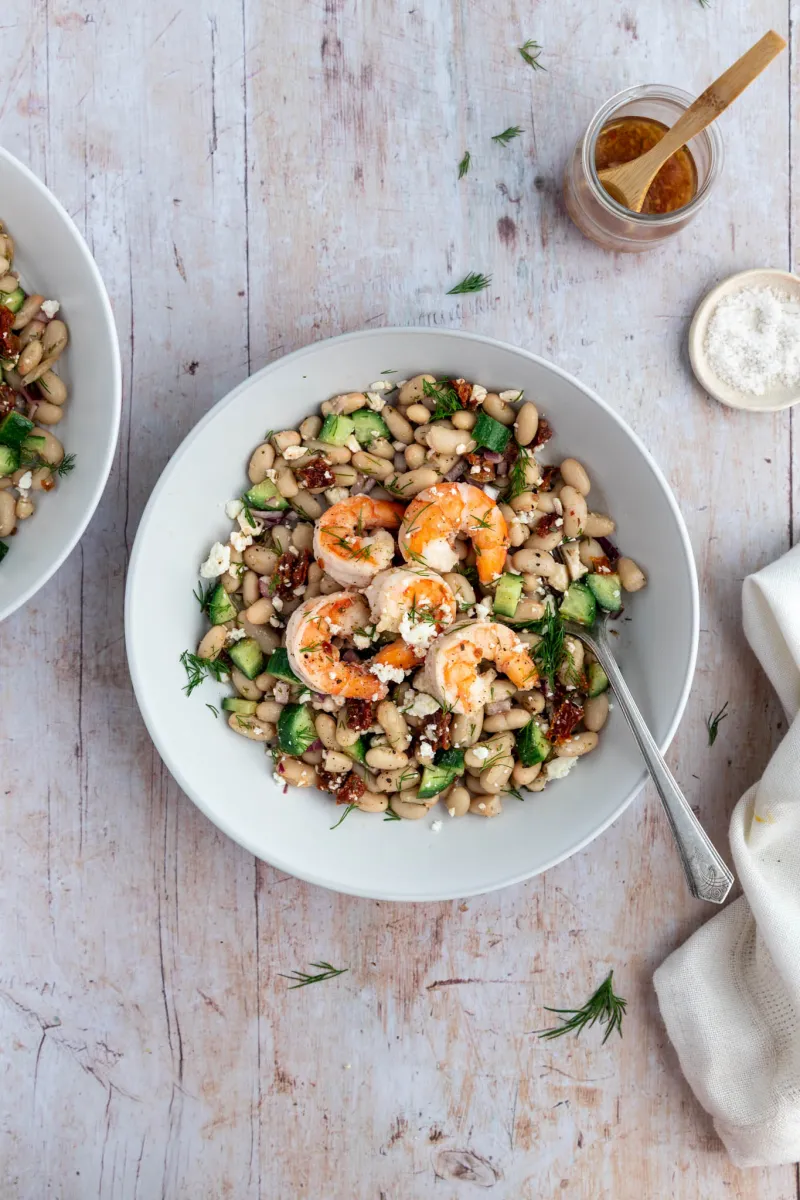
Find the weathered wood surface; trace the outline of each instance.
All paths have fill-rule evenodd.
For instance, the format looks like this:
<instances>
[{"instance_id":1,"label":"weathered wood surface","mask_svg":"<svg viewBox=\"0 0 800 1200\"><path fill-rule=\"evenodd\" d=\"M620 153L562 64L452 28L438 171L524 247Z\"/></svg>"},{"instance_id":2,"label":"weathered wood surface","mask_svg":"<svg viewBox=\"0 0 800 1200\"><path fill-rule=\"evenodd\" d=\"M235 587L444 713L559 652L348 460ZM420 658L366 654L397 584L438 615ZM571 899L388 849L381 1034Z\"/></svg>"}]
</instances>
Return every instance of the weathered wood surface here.
<instances>
[{"instance_id":1,"label":"weathered wood surface","mask_svg":"<svg viewBox=\"0 0 800 1200\"><path fill-rule=\"evenodd\" d=\"M86 233L112 294L125 361L125 420L112 480L81 547L35 600L0 628L0 778L4 837L0 947L0 1190L5 1198L279 1197L464 1200L479 1195L586 1200L797 1200L800 1183L795 1167L742 1173L731 1166L683 1081L657 1015L651 971L709 912L688 898L654 794L649 793L586 852L528 884L469 902L406 907L335 896L281 875L226 841L178 791L145 735L126 673L121 615L126 558L145 499L171 452L206 409L253 368L306 342L366 325L423 323L476 329L543 352L611 400L656 454L675 487L692 535L701 578L703 613L697 685L670 759L719 844L736 798L759 774L780 733L780 714L739 631L740 581L789 546L800 472L792 473L792 417L732 413L708 401L691 380L684 348L688 320L701 293L729 271L756 265L790 266L799 210L789 131L798 114L785 54L724 119L726 177L702 217L669 247L640 258L613 257L584 242L562 213L559 177L572 143L598 103L630 82L663 81L698 89L771 25L786 34L795 2L632 0L626 4L517 3L217 0L194 6L173 0L30 0L5 11L1 139L49 183ZM539 1043L543 1004L579 1003L611 965L629 1005L624 1042ZM337 981L291 993L277 974L321 957L351 969ZM492 290L464 301L443 295L452 281L471 269L493 272ZM547 74L529 70L514 49L529 36L542 42ZM730 698L731 714L710 751L703 717ZM503 150L489 136L516 122L526 135ZM458 184L454 167L467 147L474 153L472 173Z\"/></svg>"}]
</instances>

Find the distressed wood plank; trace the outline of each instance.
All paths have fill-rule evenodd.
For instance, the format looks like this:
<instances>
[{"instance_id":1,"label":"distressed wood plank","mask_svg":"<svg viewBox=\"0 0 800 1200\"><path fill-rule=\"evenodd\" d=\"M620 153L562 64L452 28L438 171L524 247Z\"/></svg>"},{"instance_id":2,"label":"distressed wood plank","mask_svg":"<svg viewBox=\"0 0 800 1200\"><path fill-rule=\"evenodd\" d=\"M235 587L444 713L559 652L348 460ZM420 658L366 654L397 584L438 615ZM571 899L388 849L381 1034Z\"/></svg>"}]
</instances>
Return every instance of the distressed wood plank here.
<instances>
[{"instance_id":1,"label":"distressed wood plank","mask_svg":"<svg viewBox=\"0 0 800 1200\"><path fill-rule=\"evenodd\" d=\"M690 377L682 343L695 302L719 277L752 264L790 262L789 61L778 62L725 119L727 175L702 217L670 247L639 259L609 256L582 240L563 215L559 178L572 143L598 104L619 87L648 78L698 89L771 25L786 29L788 0L719 2L706 12L694 3L511 7L443 0L398 9L367 0L174 4L40 1L8 17L20 54L0 96L5 143L48 180L87 234L111 292L124 349L126 408L115 472L82 547L27 609L0 627L0 670L26 656L26 689L0 707L6 866L0 985L5 1190L9 1196L331 1196L466 1198L484 1193L530 1197L798 1200L795 1169L739 1173L730 1165L682 1079L656 1014L652 969L709 914L688 898L655 797L649 793L591 848L536 881L464 903L406 907L329 895L255 862L210 826L179 791L154 752L137 713L124 664L121 603L126 558L145 499L170 453L211 403L263 362L313 340L366 325L421 323L475 329L543 352L609 398L654 451L677 492L699 561L703 614L698 679L670 760L720 845L737 795L758 775L780 734L778 710L744 645L739 625L740 580L790 544L792 417L732 414L705 399ZM630 1004L624 1042L540 1043L544 1004L579 1003L610 966ZM350 970L336 981L289 994L278 975L323 956ZM492 289L466 301L443 294L467 270L492 271ZM547 74L533 74L515 52L528 36L542 42ZM703 717L730 697L732 713L710 751ZM503 150L490 136L516 122L526 135ZM47 729L46 753L29 753L30 729ZM455 165L469 147L474 168L459 184Z\"/></svg>"}]
</instances>

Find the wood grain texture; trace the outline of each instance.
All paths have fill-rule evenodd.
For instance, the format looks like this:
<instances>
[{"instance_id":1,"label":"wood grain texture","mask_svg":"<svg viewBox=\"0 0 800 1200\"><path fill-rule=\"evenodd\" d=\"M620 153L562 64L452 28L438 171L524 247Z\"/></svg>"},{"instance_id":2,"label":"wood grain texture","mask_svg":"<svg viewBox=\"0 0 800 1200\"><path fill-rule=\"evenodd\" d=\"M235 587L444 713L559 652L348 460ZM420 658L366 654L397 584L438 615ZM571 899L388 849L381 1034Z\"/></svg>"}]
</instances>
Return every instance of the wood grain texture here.
<instances>
[{"instance_id":1,"label":"wood grain texture","mask_svg":"<svg viewBox=\"0 0 800 1200\"><path fill-rule=\"evenodd\" d=\"M410 907L330 895L256 862L207 823L168 776L140 721L125 667L121 605L127 556L144 503L164 464L199 416L252 369L307 342L364 325L427 324L475 329L542 352L607 397L653 450L676 490L698 559L703 608L698 679L669 761L720 846L739 793L757 777L781 734L780 715L739 630L741 580L789 547L800 499L797 424L790 413L754 416L713 405L692 381L683 343L698 298L725 274L754 265L790 266L798 238L796 82L798 0L717 0L708 11L689 0L636 0L620 5L431 0L397 6L370 0L209 0L201 6L154 0L33 0L4 16L8 66L0 92L3 142L49 182L87 235L112 295L125 363L125 417L112 479L81 547L34 601L0 627L0 783L4 830L0 984L0 1174L3 1198L145 1200L160 1196L393 1200L568 1197L573 1200L799 1200L797 1170L735 1171L684 1083L656 1013L652 969L708 915L687 893L654 795L648 793L586 852L527 884L469 902ZM570 147L601 100L635 81L666 81L698 91L770 26L791 36L791 48L721 121L728 159L724 182L702 216L671 245L640 258L613 257L585 242L565 218L559 180ZM579 1003L610 966L629 1005L624 1042L539 1043L543 1004ZM336 981L288 994L280 974L322 957L350 970ZM473 299L444 296L468 270L492 271L493 288ZM515 50L529 36L542 43L547 74L531 72ZM703 718L730 698L732 713L709 751ZM502 149L490 137L512 123L526 135ZM459 184L455 164L469 147L474 168ZM12 669L28 664L22 688Z\"/></svg>"}]
</instances>

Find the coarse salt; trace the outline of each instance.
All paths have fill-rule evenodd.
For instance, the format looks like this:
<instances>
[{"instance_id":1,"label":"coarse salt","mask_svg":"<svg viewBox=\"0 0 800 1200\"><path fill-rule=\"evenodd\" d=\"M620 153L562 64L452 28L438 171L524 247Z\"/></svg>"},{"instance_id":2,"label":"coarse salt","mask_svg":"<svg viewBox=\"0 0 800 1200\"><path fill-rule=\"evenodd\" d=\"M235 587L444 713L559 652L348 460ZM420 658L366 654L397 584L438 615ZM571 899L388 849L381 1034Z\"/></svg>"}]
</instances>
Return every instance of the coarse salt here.
<instances>
[{"instance_id":1,"label":"coarse salt","mask_svg":"<svg viewBox=\"0 0 800 1200\"><path fill-rule=\"evenodd\" d=\"M705 350L712 370L723 381L740 392L761 395L774 386L797 387L800 382L800 305L788 295L773 288L747 288L722 299L715 308L709 322L705 340Z\"/></svg>"}]
</instances>

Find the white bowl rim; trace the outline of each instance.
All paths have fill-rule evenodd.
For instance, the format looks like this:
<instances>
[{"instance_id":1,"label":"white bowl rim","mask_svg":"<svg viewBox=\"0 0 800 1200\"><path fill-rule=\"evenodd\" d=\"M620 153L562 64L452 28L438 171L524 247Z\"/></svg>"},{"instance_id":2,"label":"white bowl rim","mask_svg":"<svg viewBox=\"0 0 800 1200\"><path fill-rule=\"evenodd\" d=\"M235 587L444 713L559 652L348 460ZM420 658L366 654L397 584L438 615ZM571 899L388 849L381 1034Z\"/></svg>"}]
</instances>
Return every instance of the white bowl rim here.
<instances>
[{"instance_id":1,"label":"white bowl rim","mask_svg":"<svg viewBox=\"0 0 800 1200\"><path fill-rule=\"evenodd\" d=\"M458 340L466 339L521 355L557 374L586 393L633 442L663 492L676 523L688 566L691 591L692 623L690 649L685 679L672 720L658 748L665 754L675 734L685 711L695 673L699 642L699 589L695 561L686 525L667 480L637 434L597 393L565 370L539 355L501 340L469 331L411 326L388 326L349 332L313 343L278 358L245 379L217 402L188 434L170 458L153 490L140 519L128 567L125 603L125 634L129 671L140 712L152 741L173 777L184 793L217 828L261 861L267 861L275 868L314 885L361 898L413 903L422 903L443 900L439 893L397 896L389 893L377 895L373 891L315 876L278 857L262 859L263 851L249 838L233 831L228 822L195 795L139 701L140 692L143 688L142 674L131 644L131 596L143 542L142 532L167 485L171 468L190 448L207 424L256 381L265 378L279 363L284 367L289 360L297 362L314 353L323 344L357 342L389 334L410 334ZM459 897L483 894L520 883L548 870L583 850L616 821L638 794L647 781L643 763L643 777L630 789L610 816L600 822L569 850L550 859L533 871L524 871L490 886L459 891Z\"/></svg>"},{"instance_id":2,"label":"white bowl rim","mask_svg":"<svg viewBox=\"0 0 800 1200\"><path fill-rule=\"evenodd\" d=\"M711 368L704 348L705 334L712 310L723 296L733 294L744 289L752 281L769 279L789 285L800 300L800 276L779 268L751 268L733 274L722 280L702 298L696 309L690 325L687 341L690 362L697 381L711 397L726 406L736 410L765 413L783 411L800 402L800 388L795 395L774 404L763 402L770 394L760 397L750 393L739 391L719 378Z\"/></svg>"},{"instance_id":3,"label":"white bowl rim","mask_svg":"<svg viewBox=\"0 0 800 1200\"><path fill-rule=\"evenodd\" d=\"M121 417L122 397L122 372L118 336L109 297L97 264L83 236L72 218L54 194L26 165L0 145L0 156L18 170L36 190L43 194L49 203L60 215L86 261L96 286L112 351L113 373L109 389L109 399L112 408L110 434L105 454L99 462L100 468L96 483L84 513L71 534L37 580L12 600L10 605L0 611L0 622L12 615L39 591L56 573L76 547L94 514L107 484L117 447Z\"/></svg>"}]
</instances>

